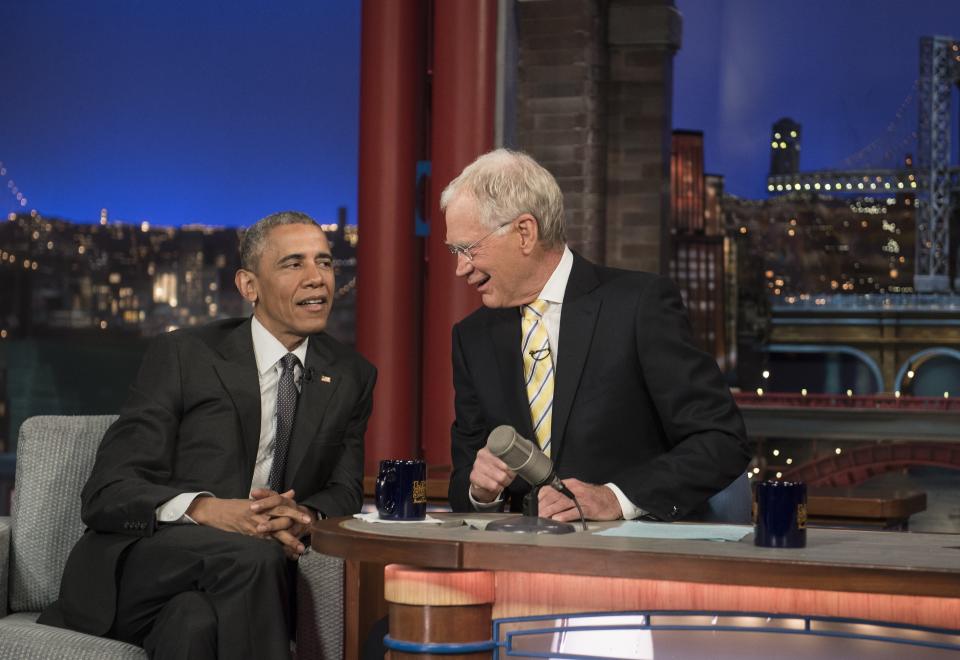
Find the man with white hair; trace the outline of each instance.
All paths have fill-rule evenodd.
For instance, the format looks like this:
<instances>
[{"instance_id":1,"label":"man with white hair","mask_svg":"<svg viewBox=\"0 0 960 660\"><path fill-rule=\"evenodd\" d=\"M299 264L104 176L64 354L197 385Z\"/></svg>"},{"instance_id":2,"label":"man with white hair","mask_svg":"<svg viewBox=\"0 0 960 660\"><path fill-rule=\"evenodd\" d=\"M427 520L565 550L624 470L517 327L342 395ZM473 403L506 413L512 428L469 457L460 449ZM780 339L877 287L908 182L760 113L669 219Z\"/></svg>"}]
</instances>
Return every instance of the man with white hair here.
<instances>
[{"instance_id":1,"label":"man with white hair","mask_svg":"<svg viewBox=\"0 0 960 660\"><path fill-rule=\"evenodd\" d=\"M741 416L713 359L695 347L680 296L672 281L654 274L619 270L596 265L572 252L566 245L562 194L553 176L526 154L500 149L479 157L445 188L440 199L446 222L446 241L456 260L456 274L481 294L483 306L453 327L453 356L456 416L452 429L452 471L449 500L456 511L500 509L507 501L515 511L529 487L484 446L490 430L505 423L542 447L590 520L647 517L670 521L695 517L707 500L743 473L750 457ZM540 490L539 515L559 520L574 520L579 516L572 501L552 488Z\"/></svg>"}]
</instances>

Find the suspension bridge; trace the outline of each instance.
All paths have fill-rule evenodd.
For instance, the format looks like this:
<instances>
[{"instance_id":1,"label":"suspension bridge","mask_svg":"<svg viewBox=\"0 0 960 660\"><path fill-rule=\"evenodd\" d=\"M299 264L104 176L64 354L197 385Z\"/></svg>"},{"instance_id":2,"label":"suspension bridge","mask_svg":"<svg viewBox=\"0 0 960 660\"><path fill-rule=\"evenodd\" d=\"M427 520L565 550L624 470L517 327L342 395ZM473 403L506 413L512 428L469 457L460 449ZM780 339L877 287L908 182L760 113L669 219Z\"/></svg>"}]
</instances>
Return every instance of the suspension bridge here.
<instances>
[{"instance_id":1,"label":"suspension bridge","mask_svg":"<svg viewBox=\"0 0 960 660\"><path fill-rule=\"evenodd\" d=\"M775 126L771 146L773 153L771 172L768 178L768 191L775 194L819 193L863 195L913 192L917 200L914 290L921 293L960 292L960 258L951 266L950 254L958 236L951 242L951 226L955 210L960 208L960 168L951 166L951 123L956 109L951 108L952 87L960 86L960 42L952 37L934 36L920 39L919 72L915 93L908 98L917 102L917 126L907 140L896 140L898 122L892 123L886 134L847 160L841 168L801 172L789 163L799 163L799 132L788 127L782 131ZM891 142L903 147L897 157L910 153L898 167L879 162L889 159ZM903 104L896 115L905 116Z\"/></svg>"}]
</instances>

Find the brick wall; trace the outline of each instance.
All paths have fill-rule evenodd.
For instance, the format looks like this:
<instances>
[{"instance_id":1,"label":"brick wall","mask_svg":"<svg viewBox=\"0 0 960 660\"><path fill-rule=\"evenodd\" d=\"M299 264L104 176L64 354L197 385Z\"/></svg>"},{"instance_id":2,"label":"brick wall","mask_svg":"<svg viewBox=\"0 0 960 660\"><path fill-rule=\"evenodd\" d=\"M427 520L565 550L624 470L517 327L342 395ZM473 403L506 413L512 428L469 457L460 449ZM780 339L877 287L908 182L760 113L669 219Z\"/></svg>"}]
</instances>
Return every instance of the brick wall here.
<instances>
[{"instance_id":1,"label":"brick wall","mask_svg":"<svg viewBox=\"0 0 960 660\"><path fill-rule=\"evenodd\" d=\"M680 42L680 18L671 0L615 0L610 3L608 42L609 46L610 78L607 99L608 150L607 159L606 262L613 266L666 273L669 261L669 170L672 118L673 56Z\"/></svg>"},{"instance_id":2,"label":"brick wall","mask_svg":"<svg viewBox=\"0 0 960 660\"><path fill-rule=\"evenodd\" d=\"M517 29L519 37L517 83L517 146L530 154L554 174L564 194L568 240L571 246L589 259L604 262L604 185L605 133L604 84L607 70L604 37L605 3L582 0L537 0L518 2L517 7Z\"/></svg>"},{"instance_id":3,"label":"brick wall","mask_svg":"<svg viewBox=\"0 0 960 660\"><path fill-rule=\"evenodd\" d=\"M669 168L671 127L672 57L679 44L680 18L671 0L521 0L516 6L518 57L516 96L516 146L530 153L556 176L564 193L569 243L591 260L627 268L664 272L668 263Z\"/></svg>"}]
</instances>

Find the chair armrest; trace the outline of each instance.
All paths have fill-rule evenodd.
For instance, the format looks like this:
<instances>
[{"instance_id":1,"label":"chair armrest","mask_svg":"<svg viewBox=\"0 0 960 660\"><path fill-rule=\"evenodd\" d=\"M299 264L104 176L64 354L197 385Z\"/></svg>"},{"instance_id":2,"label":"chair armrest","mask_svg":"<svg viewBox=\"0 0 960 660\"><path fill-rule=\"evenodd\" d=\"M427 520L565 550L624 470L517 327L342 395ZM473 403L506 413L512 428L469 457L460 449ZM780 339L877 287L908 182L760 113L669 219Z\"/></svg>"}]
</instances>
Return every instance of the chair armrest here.
<instances>
[{"instance_id":1,"label":"chair armrest","mask_svg":"<svg viewBox=\"0 0 960 660\"><path fill-rule=\"evenodd\" d=\"M296 630L297 658L321 658L325 660L341 660L343 656L344 624L344 560L321 554L309 549L298 559L297 594L297 626Z\"/></svg>"},{"instance_id":2,"label":"chair armrest","mask_svg":"<svg viewBox=\"0 0 960 660\"><path fill-rule=\"evenodd\" d=\"M12 527L12 521L11 517L0 517L0 617L6 616L8 612L8 592L10 555L9 550Z\"/></svg>"}]
</instances>

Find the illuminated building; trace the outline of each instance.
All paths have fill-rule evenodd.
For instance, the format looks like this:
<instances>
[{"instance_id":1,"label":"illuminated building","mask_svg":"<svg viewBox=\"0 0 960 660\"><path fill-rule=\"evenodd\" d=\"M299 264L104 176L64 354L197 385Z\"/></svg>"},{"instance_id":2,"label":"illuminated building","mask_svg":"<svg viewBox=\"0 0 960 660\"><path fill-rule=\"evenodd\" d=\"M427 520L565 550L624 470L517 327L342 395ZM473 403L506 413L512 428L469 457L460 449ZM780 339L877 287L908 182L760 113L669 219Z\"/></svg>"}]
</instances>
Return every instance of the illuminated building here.
<instances>
[{"instance_id":1,"label":"illuminated building","mask_svg":"<svg viewBox=\"0 0 960 660\"><path fill-rule=\"evenodd\" d=\"M717 235L724 232L722 202L724 192L724 176L713 174L704 174L704 201L703 214L704 232L709 235Z\"/></svg>"},{"instance_id":2,"label":"illuminated building","mask_svg":"<svg viewBox=\"0 0 960 660\"><path fill-rule=\"evenodd\" d=\"M693 329L696 343L704 350L714 356L721 368L727 367L724 273L724 236L682 235L675 236L674 253L671 263L671 276L681 291Z\"/></svg>"},{"instance_id":3,"label":"illuminated building","mask_svg":"<svg viewBox=\"0 0 960 660\"><path fill-rule=\"evenodd\" d=\"M760 274L761 286L772 299L798 305L816 298L816 294L845 293L912 293L915 223L914 201L911 195L853 198L795 194L762 201L745 200L730 196L726 197L723 204L728 223L743 243L743 252L753 254L761 265L750 269L742 268L741 287L756 287L749 280Z\"/></svg>"},{"instance_id":4,"label":"illuminated building","mask_svg":"<svg viewBox=\"0 0 960 660\"><path fill-rule=\"evenodd\" d=\"M674 131L672 139L671 168L671 229L673 248L669 274L679 288L688 311L696 344L714 357L722 369L732 368L727 342L727 333L725 272L726 250L720 222L723 178L716 175L705 175L703 171L703 133L698 131Z\"/></svg>"},{"instance_id":5,"label":"illuminated building","mask_svg":"<svg viewBox=\"0 0 960 660\"><path fill-rule=\"evenodd\" d=\"M770 140L771 149L770 176L794 174L800 171L800 151L801 125L790 118L781 118L772 126Z\"/></svg>"},{"instance_id":6,"label":"illuminated building","mask_svg":"<svg viewBox=\"0 0 960 660\"><path fill-rule=\"evenodd\" d=\"M672 133L671 164L671 227L678 234L702 232L704 228L704 205L705 201L703 151L703 133L699 131L685 131L677 130Z\"/></svg>"},{"instance_id":7,"label":"illuminated building","mask_svg":"<svg viewBox=\"0 0 960 660\"><path fill-rule=\"evenodd\" d=\"M853 197L797 192L761 201L726 196L723 203L725 219L737 240L738 338L739 384L746 390L761 384L759 374L768 368L775 376L769 387L792 392L806 386L812 392L839 392L852 386L858 393L880 391L894 380L890 373L903 360L903 353L921 348L909 326L918 315L929 343L952 342L949 329L933 311L938 303L914 295L915 199L909 194L874 197ZM885 375L874 378L852 354L870 354ZM881 328L885 334L880 339L869 334ZM911 308L903 315L900 308Z\"/></svg>"}]
</instances>

